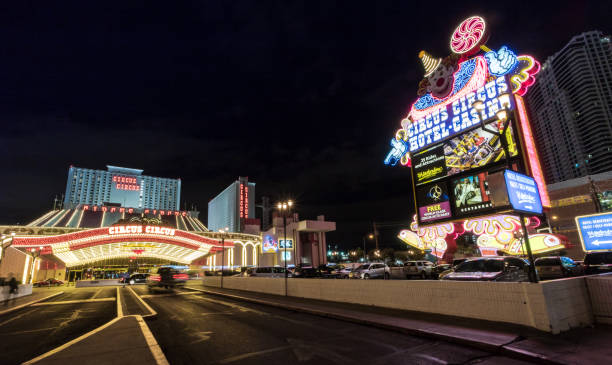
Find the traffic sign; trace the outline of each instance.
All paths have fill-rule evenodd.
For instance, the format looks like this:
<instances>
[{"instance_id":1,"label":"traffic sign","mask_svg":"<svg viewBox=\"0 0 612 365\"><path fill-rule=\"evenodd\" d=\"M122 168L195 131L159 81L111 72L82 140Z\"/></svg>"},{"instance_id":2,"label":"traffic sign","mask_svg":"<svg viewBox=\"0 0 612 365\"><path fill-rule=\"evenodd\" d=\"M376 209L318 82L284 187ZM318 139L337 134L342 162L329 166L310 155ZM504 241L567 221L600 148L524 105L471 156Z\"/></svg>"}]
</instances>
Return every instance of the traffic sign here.
<instances>
[{"instance_id":1,"label":"traffic sign","mask_svg":"<svg viewBox=\"0 0 612 365\"><path fill-rule=\"evenodd\" d=\"M510 203L513 209L521 212L530 213L541 214L543 209L537 184L533 178L523 174L510 170L504 170L504 176Z\"/></svg>"},{"instance_id":2,"label":"traffic sign","mask_svg":"<svg viewBox=\"0 0 612 365\"><path fill-rule=\"evenodd\" d=\"M583 216L579 216L575 218L583 248L585 252L596 251L605 251L612 250L612 213L602 213L600 214L596 214Z\"/></svg>"}]
</instances>

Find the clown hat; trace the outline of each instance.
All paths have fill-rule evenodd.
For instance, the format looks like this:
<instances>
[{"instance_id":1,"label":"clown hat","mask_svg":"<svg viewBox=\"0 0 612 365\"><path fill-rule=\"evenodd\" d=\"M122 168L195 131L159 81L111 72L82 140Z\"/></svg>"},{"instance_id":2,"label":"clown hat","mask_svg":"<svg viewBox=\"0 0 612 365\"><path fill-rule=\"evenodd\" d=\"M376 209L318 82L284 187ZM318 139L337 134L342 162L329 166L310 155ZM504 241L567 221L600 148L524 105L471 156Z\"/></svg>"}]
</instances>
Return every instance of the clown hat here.
<instances>
[{"instance_id":1,"label":"clown hat","mask_svg":"<svg viewBox=\"0 0 612 365\"><path fill-rule=\"evenodd\" d=\"M419 58L420 58L424 66L425 70L425 77L427 77L433 73L437 68L440 64L442 60L441 58L436 59L425 51L423 49L419 54Z\"/></svg>"}]
</instances>

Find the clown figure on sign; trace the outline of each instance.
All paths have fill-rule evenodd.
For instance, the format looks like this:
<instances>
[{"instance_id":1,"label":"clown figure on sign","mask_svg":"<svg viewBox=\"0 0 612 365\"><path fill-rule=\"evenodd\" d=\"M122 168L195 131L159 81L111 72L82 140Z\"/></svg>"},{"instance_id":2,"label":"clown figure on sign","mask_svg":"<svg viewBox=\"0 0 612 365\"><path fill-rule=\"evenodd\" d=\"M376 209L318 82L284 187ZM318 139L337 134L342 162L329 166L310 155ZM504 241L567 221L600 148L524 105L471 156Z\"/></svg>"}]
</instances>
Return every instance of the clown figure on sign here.
<instances>
[{"instance_id":1,"label":"clown figure on sign","mask_svg":"<svg viewBox=\"0 0 612 365\"><path fill-rule=\"evenodd\" d=\"M440 58L436 60L431 55L424 51L420 51L419 56L425 68L425 78L420 82L417 94L422 96L429 92L430 92L433 97L440 99L444 98L450 94L453 89L454 81L454 74L458 68L458 62L459 56L453 54L443 59Z\"/></svg>"}]
</instances>

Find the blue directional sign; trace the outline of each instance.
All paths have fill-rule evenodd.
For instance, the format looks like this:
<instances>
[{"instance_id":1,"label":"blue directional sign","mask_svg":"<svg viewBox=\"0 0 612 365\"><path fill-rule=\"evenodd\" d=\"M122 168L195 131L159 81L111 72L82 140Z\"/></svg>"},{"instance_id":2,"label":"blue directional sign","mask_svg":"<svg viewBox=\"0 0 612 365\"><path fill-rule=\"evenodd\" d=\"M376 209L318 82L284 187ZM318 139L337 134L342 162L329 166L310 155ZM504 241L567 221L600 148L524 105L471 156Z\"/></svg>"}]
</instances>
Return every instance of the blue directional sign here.
<instances>
[{"instance_id":1,"label":"blue directional sign","mask_svg":"<svg viewBox=\"0 0 612 365\"><path fill-rule=\"evenodd\" d=\"M604 214L599 214L584 216L575 217L583 248L585 252L596 251L603 251L612 250L612 213L602 213Z\"/></svg>"},{"instance_id":2,"label":"blue directional sign","mask_svg":"<svg viewBox=\"0 0 612 365\"><path fill-rule=\"evenodd\" d=\"M541 214L543 209L537 184L533 178L516 172L511 170L504 170L504 176L510 203L514 210L529 213Z\"/></svg>"}]
</instances>

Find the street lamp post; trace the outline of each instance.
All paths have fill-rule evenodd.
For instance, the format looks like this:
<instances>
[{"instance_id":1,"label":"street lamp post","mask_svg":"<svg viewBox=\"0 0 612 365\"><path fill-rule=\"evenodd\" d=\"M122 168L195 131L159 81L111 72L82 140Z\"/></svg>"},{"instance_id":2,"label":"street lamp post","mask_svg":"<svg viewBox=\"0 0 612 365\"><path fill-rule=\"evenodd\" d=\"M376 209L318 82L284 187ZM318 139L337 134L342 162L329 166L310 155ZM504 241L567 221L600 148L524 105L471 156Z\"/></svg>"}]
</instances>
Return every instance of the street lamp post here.
<instances>
[{"instance_id":1,"label":"street lamp post","mask_svg":"<svg viewBox=\"0 0 612 365\"><path fill-rule=\"evenodd\" d=\"M290 199L289 201L285 202L279 202L277 206L280 212L282 212L283 219L284 235L284 249L283 258L284 264L285 286L285 296L288 296L288 284L287 279L288 281L287 262L287 233L286 231L287 227L286 218L287 212L291 210L293 203Z\"/></svg>"},{"instance_id":2,"label":"street lamp post","mask_svg":"<svg viewBox=\"0 0 612 365\"><path fill-rule=\"evenodd\" d=\"M363 238L363 259L365 263L366 261L366 237L365 235L361 238ZM369 239L373 239L374 237L374 235L372 234L368 234L367 237Z\"/></svg>"},{"instance_id":3,"label":"street lamp post","mask_svg":"<svg viewBox=\"0 0 612 365\"><path fill-rule=\"evenodd\" d=\"M222 262L221 277L220 284L221 288L223 288L223 284L224 268L224 259L225 255L224 242L224 233L225 233L229 231L229 228L227 227L223 228L225 229L220 229L220 231L222 234L221 238L222 240Z\"/></svg>"}]
</instances>

